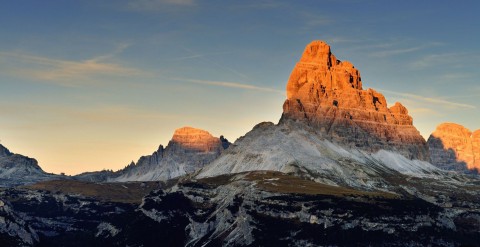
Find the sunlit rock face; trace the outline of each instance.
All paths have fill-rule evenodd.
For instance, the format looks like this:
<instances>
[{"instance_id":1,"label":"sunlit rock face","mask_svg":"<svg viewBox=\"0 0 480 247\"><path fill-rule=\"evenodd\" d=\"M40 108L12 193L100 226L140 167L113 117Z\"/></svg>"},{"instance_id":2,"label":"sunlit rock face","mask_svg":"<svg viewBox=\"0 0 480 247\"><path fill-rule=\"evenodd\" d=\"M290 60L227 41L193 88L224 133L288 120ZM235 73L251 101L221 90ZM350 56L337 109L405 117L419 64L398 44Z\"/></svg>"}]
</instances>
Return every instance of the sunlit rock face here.
<instances>
[{"instance_id":1,"label":"sunlit rock face","mask_svg":"<svg viewBox=\"0 0 480 247\"><path fill-rule=\"evenodd\" d=\"M219 152L223 149L222 147L220 138L214 137L207 131L190 127L184 127L176 130L168 146L174 149L174 147L182 149L186 152Z\"/></svg>"},{"instance_id":2,"label":"sunlit rock face","mask_svg":"<svg viewBox=\"0 0 480 247\"><path fill-rule=\"evenodd\" d=\"M223 136L219 137L214 137L207 131L190 127L184 127L176 130L171 140L165 148L160 144L158 150L150 155L140 157L137 163L132 163L124 169L117 172L115 178L109 179L115 181L140 181L165 180L185 175L196 171L212 161L220 155L223 150L227 148L231 144Z\"/></svg>"},{"instance_id":3,"label":"sunlit rock face","mask_svg":"<svg viewBox=\"0 0 480 247\"><path fill-rule=\"evenodd\" d=\"M473 167L480 171L480 130L477 130L473 132L471 137L472 141L472 147L475 159L474 158L474 163Z\"/></svg>"},{"instance_id":4,"label":"sunlit rock face","mask_svg":"<svg viewBox=\"0 0 480 247\"><path fill-rule=\"evenodd\" d=\"M480 130L473 132L461 125L453 123L444 123L439 125L429 138L428 142L431 159L431 163L443 169L450 170L462 171L467 173L476 170L480 170Z\"/></svg>"},{"instance_id":5,"label":"sunlit rock face","mask_svg":"<svg viewBox=\"0 0 480 247\"><path fill-rule=\"evenodd\" d=\"M300 60L296 65L291 74L287 84L287 99L284 103L281 123L290 120L303 121L314 127L328 139L346 146L373 152L382 149L392 150L412 159L429 160L429 155L427 146L424 139L413 125L412 117L408 115L408 110L398 102L388 109L386 99L382 94L372 89L363 90L360 73L350 62L338 60L331 52L329 45L322 41L314 41L306 47Z\"/></svg>"}]
</instances>

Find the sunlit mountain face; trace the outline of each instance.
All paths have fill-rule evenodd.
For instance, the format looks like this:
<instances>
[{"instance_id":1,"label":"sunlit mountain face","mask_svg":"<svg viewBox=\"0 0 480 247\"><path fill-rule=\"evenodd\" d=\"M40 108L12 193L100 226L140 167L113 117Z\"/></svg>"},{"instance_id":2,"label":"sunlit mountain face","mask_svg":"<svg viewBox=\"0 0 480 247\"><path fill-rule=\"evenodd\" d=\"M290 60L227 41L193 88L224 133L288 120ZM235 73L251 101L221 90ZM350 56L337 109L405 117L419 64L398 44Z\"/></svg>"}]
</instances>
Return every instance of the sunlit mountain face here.
<instances>
[{"instance_id":1,"label":"sunlit mountain face","mask_svg":"<svg viewBox=\"0 0 480 247\"><path fill-rule=\"evenodd\" d=\"M477 174L480 170L480 130L472 132L466 128L458 124L450 123L443 123L437 127L437 128L429 137L428 142L432 164L434 164L443 169L463 172Z\"/></svg>"}]
</instances>

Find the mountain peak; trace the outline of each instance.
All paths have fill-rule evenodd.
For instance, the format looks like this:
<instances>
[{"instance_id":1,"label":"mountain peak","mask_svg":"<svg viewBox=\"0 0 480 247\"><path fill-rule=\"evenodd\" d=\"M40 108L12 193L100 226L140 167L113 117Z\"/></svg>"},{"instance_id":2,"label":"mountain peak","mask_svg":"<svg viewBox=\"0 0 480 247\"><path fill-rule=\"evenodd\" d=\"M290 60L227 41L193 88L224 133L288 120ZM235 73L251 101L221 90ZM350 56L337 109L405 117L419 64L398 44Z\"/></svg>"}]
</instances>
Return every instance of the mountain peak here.
<instances>
[{"instance_id":1,"label":"mountain peak","mask_svg":"<svg viewBox=\"0 0 480 247\"><path fill-rule=\"evenodd\" d=\"M185 149L206 152L212 151L221 144L220 139L213 136L207 131L200 129L195 128L186 126L175 130L174 134L172 138L171 143L179 145Z\"/></svg>"},{"instance_id":2,"label":"mountain peak","mask_svg":"<svg viewBox=\"0 0 480 247\"><path fill-rule=\"evenodd\" d=\"M330 46L325 42L316 40L307 45L299 61L293 71L287 84L287 99L294 98L298 94L305 94L305 85L313 81L317 82L322 90L335 90L362 89L362 85L359 71L348 61L340 62L331 51ZM316 71L320 73L308 73L308 71Z\"/></svg>"},{"instance_id":3,"label":"mountain peak","mask_svg":"<svg viewBox=\"0 0 480 247\"><path fill-rule=\"evenodd\" d=\"M329 45L322 41L314 41L307 45L303 54L293 70L286 86L287 98L283 106L283 113L281 123L289 120L301 121L316 127L326 138L341 144L370 151L376 151L381 149L394 150L409 158L428 160L428 150L425 141L413 124L413 119L408 114L408 110L399 102L388 109L386 99L382 94L372 89L363 90L360 72L350 62L338 60L332 52Z\"/></svg>"},{"instance_id":4,"label":"mountain peak","mask_svg":"<svg viewBox=\"0 0 480 247\"><path fill-rule=\"evenodd\" d=\"M200 129L188 126L186 126L176 129L173 136L191 135L210 135L211 137L211 134L207 131Z\"/></svg>"},{"instance_id":5,"label":"mountain peak","mask_svg":"<svg viewBox=\"0 0 480 247\"><path fill-rule=\"evenodd\" d=\"M219 138L212 136L209 132L204 130L186 126L175 130L171 140L166 147L160 145L156 151L150 155L142 156L136 163L132 163L124 169L117 172L112 176L111 181L140 181L165 180L191 173L199 169L219 156L230 144L223 136Z\"/></svg>"},{"instance_id":6,"label":"mountain peak","mask_svg":"<svg viewBox=\"0 0 480 247\"><path fill-rule=\"evenodd\" d=\"M471 135L471 131L465 127L459 124L450 122L446 122L438 125L436 129L432 135L436 136L437 135L441 135L444 133L448 133L456 135Z\"/></svg>"},{"instance_id":7,"label":"mountain peak","mask_svg":"<svg viewBox=\"0 0 480 247\"><path fill-rule=\"evenodd\" d=\"M475 170L480 171L480 130L474 131L473 133L467 128L459 124L453 123L443 123L438 125L435 131L429 137L428 142L432 164L436 165L444 169L462 171L468 173Z\"/></svg>"},{"instance_id":8,"label":"mountain peak","mask_svg":"<svg viewBox=\"0 0 480 247\"><path fill-rule=\"evenodd\" d=\"M324 64L335 65L336 61L335 56L331 53L331 49L329 45L323 41L317 40L316 40L307 45L304 51L300 60L300 62L307 63Z\"/></svg>"},{"instance_id":9,"label":"mountain peak","mask_svg":"<svg viewBox=\"0 0 480 247\"><path fill-rule=\"evenodd\" d=\"M44 172L38 164L37 160L24 156L20 154L15 154L9 151L7 148L0 144L0 187L7 186L14 186L27 184L32 183L39 181L53 178L53 176Z\"/></svg>"}]
</instances>

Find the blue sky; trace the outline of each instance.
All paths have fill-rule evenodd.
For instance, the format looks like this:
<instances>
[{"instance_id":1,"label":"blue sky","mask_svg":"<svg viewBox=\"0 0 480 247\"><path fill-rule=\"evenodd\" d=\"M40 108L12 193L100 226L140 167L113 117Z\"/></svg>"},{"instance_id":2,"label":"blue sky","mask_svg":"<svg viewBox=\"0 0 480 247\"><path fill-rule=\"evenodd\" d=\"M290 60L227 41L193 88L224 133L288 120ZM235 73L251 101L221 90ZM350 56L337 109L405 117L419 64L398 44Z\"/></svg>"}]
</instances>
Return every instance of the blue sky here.
<instances>
[{"instance_id":1,"label":"blue sky","mask_svg":"<svg viewBox=\"0 0 480 247\"><path fill-rule=\"evenodd\" d=\"M351 61L361 72L364 88L374 88L385 95L389 104L399 101L408 107L417 127L426 138L440 122L458 122L472 130L480 128L480 105L477 100L480 95L480 32L478 27L480 4L476 1L358 1L354 0L296 1L204 1L194 0L44 1L22 0L4 2L0 12L0 141L13 151L35 157L46 171L71 174L105 168L117 170L140 156L153 152L160 143L166 145L175 129L186 125L205 129L217 136L222 134L232 141L244 134L261 121L277 122L281 115L285 84L293 67L298 60L306 44L317 39L328 41L338 59Z\"/></svg>"}]
</instances>

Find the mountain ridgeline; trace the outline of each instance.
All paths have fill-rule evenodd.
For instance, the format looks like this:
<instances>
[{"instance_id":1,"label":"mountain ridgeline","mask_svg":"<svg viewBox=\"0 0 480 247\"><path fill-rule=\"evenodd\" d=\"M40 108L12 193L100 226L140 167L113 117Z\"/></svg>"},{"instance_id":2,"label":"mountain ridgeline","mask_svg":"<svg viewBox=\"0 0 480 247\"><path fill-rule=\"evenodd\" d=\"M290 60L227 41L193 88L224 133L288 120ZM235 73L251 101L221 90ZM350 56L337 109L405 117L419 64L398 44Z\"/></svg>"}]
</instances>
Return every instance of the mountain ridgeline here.
<instances>
[{"instance_id":1,"label":"mountain ridgeline","mask_svg":"<svg viewBox=\"0 0 480 247\"><path fill-rule=\"evenodd\" d=\"M148 181L161 180L163 181L192 173L209 163L219 156L223 151L229 147L230 142L222 136L218 138L211 135L209 132L191 127L184 127L176 129L171 140L165 148L160 144L159 149L150 155L140 157L137 163L132 162L123 169L116 172L104 172L104 176L99 176L99 173L87 173L76 176L77 179L89 181L119 182L136 181Z\"/></svg>"},{"instance_id":2,"label":"mountain ridgeline","mask_svg":"<svg viewBox=\"0 0 480 247\"><path fill-rule=\"evenodd\" d=\"M283 172L292 172L326 184L357 187L365 189L388 187L389 182L384 179L385 174L403 173L413 176L433 176L440 170L428 163L429 154L426 142L414 126L412 118L405 107L399 103L389 108L383 95L371 89L363 90L360 72L349 62L342 62L333 55L328 44L321 41L314 41L308 45L292 72L286 86L287 98L283 106L283 114L278 124L268 123L259 124L243 137L236 141L234 147L227 150L218 158L200 171L198 177L209 177L224 174L257 170L271 170Z\"/></svg>"},{"instance_id":3,"label":"mountain ridgeline","mask_svg":"<svg viewBox=\"0 0 480 247\"><path fill-rule=\"evenodd\" d=\"M0 144L0 187L8 187L26 184L34 183L40 181L57 178L58 176L44 172L38 164L37 160L18 154L10 152L7 148Z\"/></svg>"},{"instance_id":4,"label":"mountain ridgeline","mask_svg":"<svg viewBox=\"0 0 480 247\"><path fill-rule=\"evenodd\" d=\"M141 181L166 180L192 173L209 163L219 156L230 144L223 136L219 138L212 136L209 132L191 127L184 127L176 130L171 140L166 147L160 146L158 150L151 155L141 157L136 164L131 164L124 169L117 172L121 175L112 179L114 181Z\"/></svg>"},{"instance_id":5,"label":"mountain ridgeline","mask_svg":"<svg viewBox=\"0 0 480 247\"><path fill-rule=\"evenodd\" d=\"M0 243L12 246L156 246L160 245L171 246L477 246L480 238L480 178L466 174L479 165L479 134L453 124L441 125L426 142L415 127L406 107L399 103L389 107L384 96L372 89L364 90L360 73L350 62L338 60L332 53L329 45L322 41L313 41L306 48L291 74L286 87L287 98L283 105L283 113L278 123L262 122L231 144L222 136L218 138L205 131L188 127L177 129L166 147L160 146L153 154L142 157L121 170L85 173L60 181L46 181L23 187L0 190ZM24 157L19 160L31 170L41 172L36 162ZM9 151L0 147L0 161L14 157Z\"/></svg>"}]
</instances>

